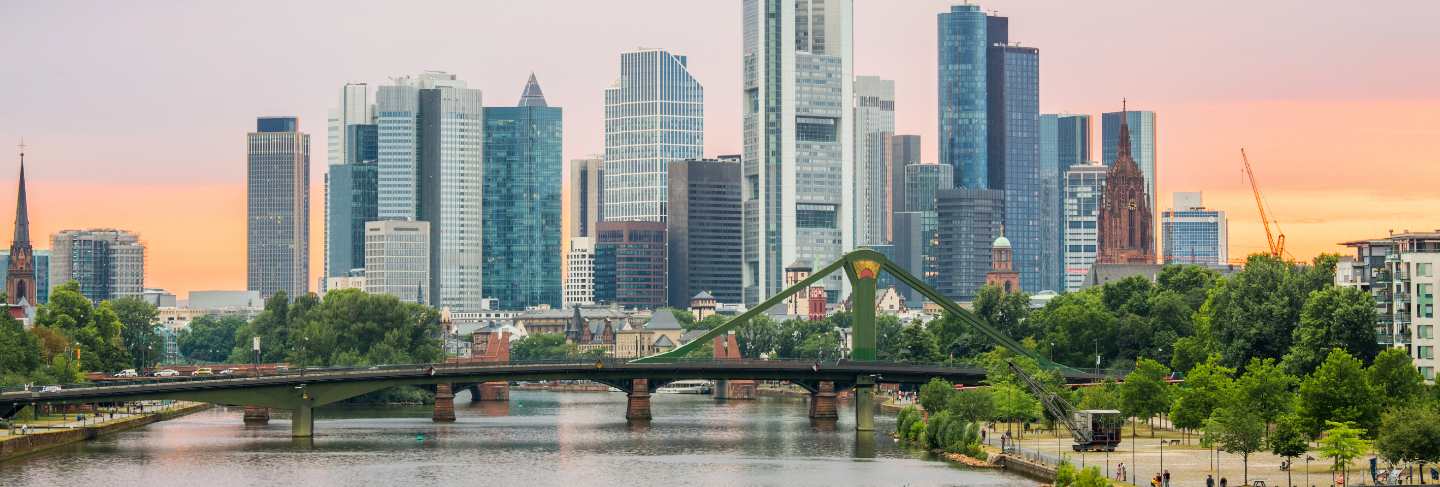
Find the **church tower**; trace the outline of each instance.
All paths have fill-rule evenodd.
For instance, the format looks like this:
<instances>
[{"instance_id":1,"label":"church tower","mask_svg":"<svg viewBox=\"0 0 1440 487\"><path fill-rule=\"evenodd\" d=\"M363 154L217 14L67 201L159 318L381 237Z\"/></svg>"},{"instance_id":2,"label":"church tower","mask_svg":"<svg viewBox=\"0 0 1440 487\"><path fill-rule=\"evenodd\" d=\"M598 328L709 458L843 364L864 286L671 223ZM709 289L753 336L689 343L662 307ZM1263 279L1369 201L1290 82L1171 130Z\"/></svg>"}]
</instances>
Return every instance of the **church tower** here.
<instances>
[{"instance_id":1,"label":"church tower","mask_svg":"<svg viewBox=\"0 0 1440 487\"><path fill-rule=\"evenodd\" d=\"M1150 207L1144 176L1132 156L1131 139L1127 121L1128 113L1123 104L1116 160L1107 174L1098 217L1098 233L1099 247L1096 263L1107 264L1152 264L1156 262L1156 256L1153 229L1153 211Z\"/></svg>"},{"instance_id":2,"label":"church tower","mask_svg":"<svg viewBox=\"0 0 1440 487\"><path fill-rule=\"evenodd\" d=\"M1007 294L1021 291L1019 274L1013 268L1014 257L1012 244L1004 234L1004 229L1002 225L1000 236L992 243L992 270L986 274L986 285L993 285L998 287Z\"/></svg>"},{"instance_id":3,"label":"church tower","mask_svg":"<svg viewBox=\"0 0 1440 487\"><path fill-rule=\"evenodd\" d=\"M28 217L24 167L24 155L22 142L20 156L20 171L16 212L13 234L5 283L5 290L8 297L7 304L37 306L37 287L32 248L29 238Z\"/></svg>"}]
</instances>

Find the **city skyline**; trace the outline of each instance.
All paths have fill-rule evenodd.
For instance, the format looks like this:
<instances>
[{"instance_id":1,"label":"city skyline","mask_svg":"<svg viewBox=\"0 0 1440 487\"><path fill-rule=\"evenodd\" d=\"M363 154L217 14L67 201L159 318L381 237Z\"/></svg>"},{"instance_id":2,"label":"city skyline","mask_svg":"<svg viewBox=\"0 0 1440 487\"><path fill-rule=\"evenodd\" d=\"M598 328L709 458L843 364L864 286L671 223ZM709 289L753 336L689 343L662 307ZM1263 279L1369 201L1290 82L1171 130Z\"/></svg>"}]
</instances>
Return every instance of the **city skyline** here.
<instances>
[{"instance_id":1,"label":"city skyline","mask_svg":"<svg viewBox=\"0 0 1440 487\"><path fill-rule=\"evenodd\" d=\"M333 103L335 87L349 81L380 84L392 74L444 69L505 100L515 97L513 80L533 69L542 78L554 105L567 107L565 161L601 151L603 117L594 93L615 79L614 56L638 46L665 46L690 57L697 78L706 88L706 156L740 152L740 5L726 3L689 5L686 9L645 9L659 2L631 2L627 19L600 6L536 3L521 5L473 5L439 22L508 16L575 29L581 37L594 28L617 32L560 57L561 46L543 43L502 51L484 49L488 36L518 35L497 24L494 33L457 34L445 27L402 40L369 36L367 27L413 13L398 8L351 14L340 39L359 44L319 60L320 46L332 46L336 36L312 32L332 9L320 4L296 6L295 23L275 25L278 40L289 28L301 33L298 49L286 43L261 44L265 61L292 70L292 76L253 77L231 62L212 64L237 36L198 37L182 51L168 41L198 24L241 30L261 12L226 6L188 6L169 12L95 5L78 16L66 3L0 6L13 24L0 29L0 40L34 47L16 52L11 66L31 66L25 75L0 81L0 93L13 116L0 121L0 141L30 140L27 162L32 231L38 241L62 228L115 227L135 231L148 244L147 283L172 290L239 289L244 285L244 150L234 139L258 116L294 113L314 132ZM1358 235L1382 237L1386 229L1425 230L1429 211L1440 202L1422 183L1440 176L1436 130L1422 127L1440 125L1440 100L1422 83L1440 71L1433 63L1415 63L1413 54L1440 48L1417 11L1438 6L1416 2L1399 8L1411 13L1382 20L1347 16L1344 9L1306 9L1316 14L1280 26L1263 20L1303 4L1288 2L1250 6L1248 18L1131 2L1109 5L1030 5L998 1L981 4L1015 20L1011 35L1043 50L1040 111L1090 114L1092 134L1100 134L1099 117L1127 96L1136 109L1156 111L1160 117L1158 208L1168 208L1174 191L1205 191L1208 206L1228 210L1232 256L1261 251L1264 239L1248 188L1239 176L1239 146L1250 148L1260 182L1297 258L1342 248L1337 244ZM894 6L856 0L854 73L896 80L896 133L922 135L927 162L936 162L934 21L950 2L908 2ZM310 219L323 222L322 177L325 144L313 141ZM129 16L194 16L150 33L114 34ZM1194 26L1224 22L1229 31L1222 37L1201 30L1172 32L1164 19L1197 16ZM1179 59L1185 69L1119 69L1146 57ZM44 46L25 42L65 26L86 32ZM321 262L323 225L310 225L311 262ZM1394 170L1350 170L1343 179L1314 167L1337 168L1387 165ZM460 46L418 53L413 46L441 39ZM682 15L713 19L698 28L673 19ZM206 18L239 16L235 23L203 22ZM1123 22L1130 15L1148 15L1154 22ZM148 110L147 123L122 123ZM311 265L309 283L314 284L323 266ZM123 20L105 25L89 23L100 17ZM12 169L0 185L16 187ZM188 66L183 73L159 71L170 66ZM1132 38L1153 39L1146 46L1126 42ZM561 20L549 16L562 9L572 13Z\"/></svg>"}]
</instances>

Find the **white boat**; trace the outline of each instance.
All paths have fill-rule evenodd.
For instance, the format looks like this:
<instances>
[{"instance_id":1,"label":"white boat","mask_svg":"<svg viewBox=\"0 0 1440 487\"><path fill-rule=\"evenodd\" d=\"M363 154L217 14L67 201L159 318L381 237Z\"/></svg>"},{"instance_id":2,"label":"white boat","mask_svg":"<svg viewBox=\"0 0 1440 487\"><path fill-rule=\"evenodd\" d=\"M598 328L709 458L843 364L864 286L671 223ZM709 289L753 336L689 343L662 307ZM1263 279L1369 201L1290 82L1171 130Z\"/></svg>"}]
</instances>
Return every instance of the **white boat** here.
<instances>
[{"instance_id":1,"label":"white boat","mask_svg":"<svg viewBox=\"0 0 1440 487\"><path fill-rule=\"evenodd\" d=\"M713 382L708 380L677 380L655 390L656 394L711 394L713 390Z\"/></svg>"}]
</instances>

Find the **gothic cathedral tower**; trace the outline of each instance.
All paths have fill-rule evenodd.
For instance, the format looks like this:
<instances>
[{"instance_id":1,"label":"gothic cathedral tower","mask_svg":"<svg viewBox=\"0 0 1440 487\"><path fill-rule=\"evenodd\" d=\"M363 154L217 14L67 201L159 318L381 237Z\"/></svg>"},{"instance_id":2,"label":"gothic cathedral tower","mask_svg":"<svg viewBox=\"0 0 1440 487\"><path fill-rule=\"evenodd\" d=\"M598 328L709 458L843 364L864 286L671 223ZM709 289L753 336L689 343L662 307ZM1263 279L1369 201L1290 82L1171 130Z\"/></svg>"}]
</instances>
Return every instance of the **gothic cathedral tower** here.
<instances>
[{"instance_id":1,"label":"gothic cathedral tower","mask_svg":"<svg viewBox=\"0 0 1440 487\"><path fill-rule=\"evenodd\" d=\"M1122 107L1122 112L1116 160L1107 175L1098 217L1099 248L1096 262L1104 264L1152 264L1156 262L1156 256L1153 229L1153 215L1149 203L1144 176L1132 156L1131 139L1127 120L1129 112Z\"/></svg>"},{"instance_id":2,"label":"gothic cathedral tower","mask_svg":"<svg viewBox=\"0 0 1440 487\"><path fill-rule=\"evenodd\" d=\"M28 216L24 168L23 143L20 155L21 163L14 230L5 282L5 290L9 305L25 304L32 307L37 305L37 287L32 247L29 239Z\"/></svg>"}]
</instances>

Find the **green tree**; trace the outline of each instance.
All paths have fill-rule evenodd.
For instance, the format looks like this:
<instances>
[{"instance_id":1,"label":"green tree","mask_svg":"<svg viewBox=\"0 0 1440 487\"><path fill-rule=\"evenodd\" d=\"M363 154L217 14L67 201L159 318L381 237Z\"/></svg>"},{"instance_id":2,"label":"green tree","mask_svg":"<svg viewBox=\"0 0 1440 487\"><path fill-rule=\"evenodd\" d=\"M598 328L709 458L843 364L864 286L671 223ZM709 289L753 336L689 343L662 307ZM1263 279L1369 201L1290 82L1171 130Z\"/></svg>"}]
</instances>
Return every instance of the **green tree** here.
<instances>
[{"instance_id":1,"label":"green tree","mask_svg":"<svg viewBox=\"0 0 1440 487\"><path fill-rule=\"evenodd\" d=\"M1308 433L1317 434L1328 423L1335 422L1339 423L1352 422L1363 429L1372 430L1378 421L1379 411L1372 388L1359 360L1339 348L1330 351L1323 364L1301 383L1299 390L1299 415L1305 422Z\"/></svg>"},{"instance_id":2,"label":"green tree","mask_svg":"<svg viewBox=\"0 0 1440 487\"><path fill-rule=\"evenodd\" d=\"M1116 315L1131 314L1145 316L1149 315L1148 305L1150 296L1154 288L1152 281L1146 277L1136 275L1106 284L1101 288L1102 302L1106 308Z\"/></svg>"},{"instance_id":3,"label":"green tree","mask_svg":"<svg viewBox=\"0 0 1440 487\"><path fill-rule=\"evenodd\" d=\"M1206 425L1207 420L1211 418L1213 412L1235 396L1235 381L1231 378L1235 370L1219 364L1220 359L1218 354L1214 354L1205 362L1192 369L1183 384L1175 390L1176 398L1170 409L1170 419L1174 426L1188 430L1197 429Z\"/></svg>"},{"instance_id":4,"label":"green tree","mask_svg":"<svg viewBox=\"0 0 1440 487\"><path fill-rule=\"evenodd\" d=\"M67 338L67 348L77 346L81 353L79 369L91 371L116 371L130 366L130 358L121 333L123 326L110 303L106 302L96 307L82 294L76 281L70 281L52 290L49 302L36 310L35 326L54 329Z\"/></svg>"},{"instance_id":5,"label":"green tree","mask_svg":"<svg viewBox=\"0 0 1440 487\"><path fill-rule=\"evenodd\" d=\"M1109 487L1110 483L1097 466L1092 465L1083 469L1075 480L1074 487Z\"/></svg>"},{"instance_id":6,"label":"green tree","mask_svg":"<svg viewBox=\"0 0 1440 487\"><path fill-rule=\"evenodd\" d=\"M1377 318L1375 303L1370 294L1356 287L1332 287L1309 294L1301 313L1300 324L1293 332L1294 344L1283 360L1287 370L1296 375L1315 369L1324 359L1324 355L1333 348L1343 349L1364 362L1371 362L1379 351L1375 337L1374 328Z\"/></svg>"},{"instance_id":7,"label":"green tree","mask_svg":"<svg viewBox=\"0 0 1440 487\"><path fill-rule=\"evenodd\" d=\"M1302 421L1296 415L1287 415L1278 419L1274 430L1269 436L1267 443L1272 454L1285 458L1292 466L1295 459L1307 453L1309 436L1305 433ZM1294 485L1290 478L1290 474L1295 468L1287 468L1287 485Z\"/></svg>"},{"instance_id":8,"label":"green tree","mask_svg":"<svg viewBox=\"0 0 1440 487\"><path fill-rule=\"evenodd\" d=\"M1074 487L1077 480L1078 474L1074 465L1068 459L1061 459L1057 465L1056 474L1055 487Z\"/></svg>"},{"instance_id":9,"label":"green tree","mask_svg":"<svg viewBox=\"0 0 1440 487\"><path fill-rule=\"evenodd\" d=\"M1119 356L1118 339L1118 318L1103 305L1100 288L1092 288L1075 293L1067 293L1054 298L1043 308L1033 313L1031 319L1042 334L1037 341L1045 352L1057 362L1087 367L1096 362L1096 354L1102 355L1102 362L1109 363Z\"/></svg>"},{"instance_id":10,"label":"green tree","mask_svg":"<svg viewBox=\"0 0 1440 487\"><path fill-rule=\"evenodd\" d=\"M1174 370L1180 372L1188 372L1196 365L1205 361L1209 355L1215 353L1215 347L1201 335L1180 337L1174 342L1172 355L1170 363Z\"/></svg>"},{"instance_id":11,"label":"green tree","mask_svg":"<svg viewBox=\"0 0 1440 487\"><path fill-rule=\"evenodd\" d=\"M996 418L1010 422L1022 422L1038 420L1042 413L1040 402L1028 392L1022 389L1017 384L1003 383L991 387L994 400Z\"/></svg>"},{"instance_id":12,"label":"green tree","mask_svg":"<svg viewBox=\"0 0 1440 487\"><path fill-rule=\"evenodd\" d=\"M1103 384L1080 388L1080 400L1077 407L1084 409L1120 410L1123 404L1119 384L1108 379Z\"/></svg>"},{"instance_id":13,"label":"green tree","mask_svg":"<svg viewBox=\"0 0 1440 487\"><path fill-rule=\"evenodd\" d=\"M987 388L967 388L950 395L945 405L945 409L951 412L956 417L971 422L976 423L988 420L995 416L995 404L991 390Z\"/></svg>"},{"instance_id":14,"label":"green tree","mask_svg":"<svg viewBox=\"0 0 1440 487\"><path fill-rule=\"evenodd\" d=\"M190 359L202 362L218 362L225 361L236 347L236 335L245 324L245 320L237 316L228 316L206 315L194 319L189 326L177 335L176 344L180 354Z\"/></svg>"},{"instance_id":15,"label":"green tree","mask_svg":"<svg viewBox=\"0 0 1440 487\"><path fill-rule=\"evenodd\" d=\"M1420 464L1420 471L1425 472L1424 465L1428 463L1440 463L1440 412L1431 404L1411 404L1390 411L1384 414L1375 446L1381 457L1392 463L1413 462Z\"/></svg>"},{"instance_id":16,"label":"green tree","mask_svg":"<svg viewBox=\"0 0 1440 487\"><path fill-rule=\"evenodd\" d=\"M1156 277L1156 288L1161 291L1169 291L1178 294L1192 311L1198 311L1207 299L1210 288L1220 275L1215 271L1199 265L1165 265Z\"/></svg>"},{"instance_id":17,"label":"green tree","mask_svg":"<svg viewBox=\"0 0 1440 487\"><path fill-rule=\"evenodd\" d=\"M11 386L27 382L30 376L42 363L41 345L38 337L26 331L21 323L6 314L0 314L0 386Z\"/></svg>"},{"instance_id":18,"label":"green tree","mask_svg":"<svg viewBox=\"0 0 1440 487\"><path fill-rule=\"evenodd\" d=\"M662 308L655 311L667 311L671 313L681 325L682 329L689 330L693 328L696 321L693 314L688 309L670 308Z\"/></svg>"},{"instance_id":19,"label":"green tree","mask_svg":"<svg viewBox=\"0 0 1440 487\"><path fill-rule=\"evenodd\" d=\"M1326 421L1327 428L1324 432L1319 442L1319 452L1322 457L1332 459L1331 474L1338 472L1344 474L1348 481L1348 467L1353 460L1358 458L1370 449L1370 443L1362 438L1365 433L1364 429L1358 428L1351 422Z\"/></svg>"},{"instance_id":20,"label":"green tree","mask_svg":"<svg viewBox=\"0 0 1440 487\"><path fill-rule=\"evenodd\" d=\"M693 321L687 328L682 321L682 326L686 331L695 330L710 330L723 324L733 317L716 314L705 317L705 319Z\"/></svg>"},{"instance_id":21,"label":"green tree","mask_svg":"<svg viewBox=\"0 0 1440 487\"><path fill-rule=\"evenodd\" d=\"M573 345L567 343L564 335L559 333L542 333L533 334L511 342L511 348L510 353L513 360L520 361L555 360L568 358L574 351Z\"/></svg>"},{"instance_id":22,"label":"green tree","mask_svg":"<svg viewBox=\"0 0 1440 487\"><path fill-rule=\"evenodd\" d=\"M1420 397L1424 391L1424 381L1405 349L1389 348L1378 354L1366 373L1370 383L1375 388L1376 398L1381 404L1381 409L1386 410L1409 403Z\"/></svg>"},{"instance_id":23,"label":"green tree","mask_svg":"<svg viewBox=\"0 0 1440 487\"><path fill-rule=\"evenodd\" d=\"M1133 372L1127 375L1121 387L1122 412L1132 418L1145 418L1148 423L1155 415L1168 411L1170 404L1169 398L1170 386L1166 381L1171 371L1161 363L1148 359L1139 359ZM1154 431L1152 426L1151 434L1153 438Z\"/></svg>"},{"instance_id":24,"label":"green tree","mask_svg":"<svg viewBox=\"0 0 1440 487\"><path fill-rule=\"evenodd\" d=\"M973 309L976 315L990 324L996 329L1006 333L1011 339L1020 340L1027 337L1037 336L1037 330L1031 329L1027 321L1030 311L1029 303L1030 299L1028 295L1020 292L1008 293L994 285L987 285L978 290L973 305Z\"/></svg>"},{"instance_id":25,"label":"green tree","mask_svg":"<svg viewBox=\"0 0 1440 487\"><path fill-rule=\"evenodd\" d=\"M1295 407L1295 387L1299 380L1288 374L1271 358L1260 359L1255 357L1247 366L1245 372L1236 382L1239 401L1256 411L1267 424L1273 423L1280 417L1293 411Z\"/></svg>"},{"instance_id":26,"label":"green tree","mask_svg":"<svg viewBox=\"0 0 1440 487\"><path fill-rule=\"evenodd\" d=\"M109 301L112 308L122 324L122 341L133 362L132 366L138 369L149 367L159 361L160 354L155 352L164 350L164 339L154 330L159 321L156 307L137 297L126 297Z\"/></svg>"},{"instance_id":27,"label":"green tree","mask_svg":"<svg viewBox=\"0 0 1440 487\"><path fill-rule=\"evenodd\" d=\"M1240 404L1218 408L1206 423L1205 432L1207 443L1216 445L1225 452L1242 456L1244 481L1242 485L1248 485L1248 456L1261 449L1266 428L1264 421L1255 411Z\"/></svg>"},{"instance_id":28,"label":"green tree","mask_svg":"<svg viewBox=\"0 0 1440 487\"><path fill-rule=\"evenodd\" d=\"M878 360L886 361L893 360L901 353L900 338L904 327L897 316L891 315L881 315L876 317L876 328L875 332L876 340L876 356ZM922 326L917 323L911 326ZM938 357L938 347L936 353Z\"/></svg>"},{"instance_id":29,"label":"green tree","mask_svg":"<svg viewBox=\"0 0 1440 487\"><path fill-rule=\"evenodd\" d=\"M939 361L943 358L938 349L935 338L921 325L916 324L906 327L901 330L898 342L898 352L894 358L899 361L928 363Z\"/></svg>"},{"instance_id":30,"label":"green tree","mask_svg":"<svg viewBox=\"0 0 1440 487\"><path fill-rule=\"evenodd\" d=\"M1226 366L1241 367L1254 357L1279 358L1290 350L1294 328L1299 321L1300 310L1309 291L1290 265L1268 255L1255 254L1250 256L1243 270L1229 277L1217 280L1204 307L1209 331Z\"/></svg>"},{"instance_id":31,"label":"green tree","mask_svg":"<svg viewBox=\"0 0 1440 487\"><path fill-rule=\"evenodd\" d=\"M838 332L827 332L806 336L796 349L796 357L812 359L833 359L841 357L841 341Z\"/></svg>"},{"instance_id":32,"label":"green tree","mask_svg":"<svg viewBox=\"0 0 1440 487\"><path fill-rule=\"evenodd\" d=\"M928 413L933 414L944 409L949 401L951 396L956 393L951 383L941 378L933 378L921 387L918 394L918 401L921 407Z\"/></svg>"},{"instance_id":33,"label":"green tree","mask_svg":"<svg viewBox=\"0 0 1440 487\"><path fill-rule=\"evenodd\" d=\"M764 355L769 356L775 353L778 345L780 332L778 323L765 316L756 316L743 323L738 324L735 328L736 332L737 344L741 351L741 355L746 358L760 358ZM707 321L715 317L707 317Z\"/></svg>"}]
</instances>

